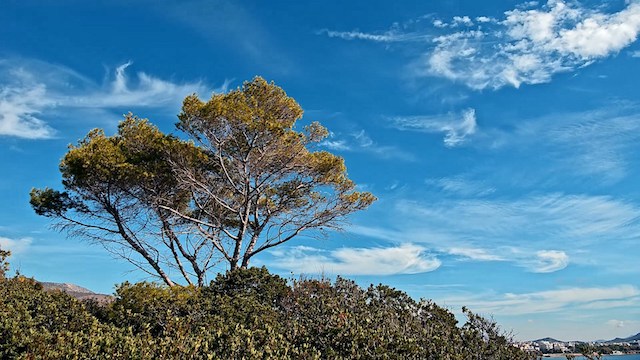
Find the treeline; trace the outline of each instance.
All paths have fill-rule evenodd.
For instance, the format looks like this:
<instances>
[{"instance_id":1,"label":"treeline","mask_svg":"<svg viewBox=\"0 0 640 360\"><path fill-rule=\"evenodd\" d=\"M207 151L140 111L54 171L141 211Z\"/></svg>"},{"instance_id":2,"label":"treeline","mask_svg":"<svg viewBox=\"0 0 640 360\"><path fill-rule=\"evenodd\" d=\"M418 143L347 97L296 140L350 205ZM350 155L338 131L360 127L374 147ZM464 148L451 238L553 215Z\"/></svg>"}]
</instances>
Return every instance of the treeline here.
<instances>
[{"instance_id":1,"label":"treeline","mask_svg":"<svg viewBox=\"0 0 640 360\"><path fill-rule=\"evenodd\" d=\"M630 353L628 354L640 353L640 345L636 344L579 344L575 346L576 351L584 354L587 353L596 353L604 355L609 355L615 352Z\"/></svg>"},{"instance_id":2,"label":"treeline","mask_svg":"<svg viewBox=\"0 0 640 360\"><path fill-rule=\"evenodd\" d=\"M340 278L335 281L312 279L288 282L262 268L251 268L220 275L206 287L166 287L151 283L123 284L117 288L115 300L108 304L81 302L61 291L44 291L36 281L24 277L0 278L0 359L324 359L528 359L528 355L513 347L495 324L465 310L469 320L459 328L452 313L429 301L415 301L405 293L383 285L361 288L352 281Z\"/></svg>"}]
</instances>

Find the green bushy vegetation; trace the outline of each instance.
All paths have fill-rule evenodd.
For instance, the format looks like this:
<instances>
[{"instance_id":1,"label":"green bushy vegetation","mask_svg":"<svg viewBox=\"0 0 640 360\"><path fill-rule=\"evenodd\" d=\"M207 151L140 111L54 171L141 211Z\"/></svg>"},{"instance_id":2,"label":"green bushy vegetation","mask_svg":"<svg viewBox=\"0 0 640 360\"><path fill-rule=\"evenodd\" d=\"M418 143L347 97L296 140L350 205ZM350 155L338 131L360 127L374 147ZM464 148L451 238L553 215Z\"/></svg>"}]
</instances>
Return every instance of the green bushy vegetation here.
<instances>
[{"instance_id":1,"label":"green bushy vegetation","mask_svg":"<svg viewBox=\"0 0 640 360\"><path fill-rule=\"evenodd\" d=\"M5 273L9 268L8 263L5 259L10 256L11 253L9 251L3 250L0 247L0 278L4 278L5 277Z\"/></svg>"},{"instance_id":2,"label":"green bushy vegetation","mask_svg":"<svg viewBox=\"0 0 640 360\"><path fill-rule=\"evenodd\" d=\"M465 310L469 320L459 327L452 313L429 301L415 301L405 293L383 285L363 289L350 280L339 278L333 282L323 279L308 279L288 282L262 268L249 268L221 274L207 287L169 287L152 283L122 284L117 288L114 301L105 305L90 301L81 302L60 291L45 291L36 281L19 276L8 278L0 273L0 359L302 359L529 359L528 355L513 347L495 324Z\"/></svg>"}]
</instances>

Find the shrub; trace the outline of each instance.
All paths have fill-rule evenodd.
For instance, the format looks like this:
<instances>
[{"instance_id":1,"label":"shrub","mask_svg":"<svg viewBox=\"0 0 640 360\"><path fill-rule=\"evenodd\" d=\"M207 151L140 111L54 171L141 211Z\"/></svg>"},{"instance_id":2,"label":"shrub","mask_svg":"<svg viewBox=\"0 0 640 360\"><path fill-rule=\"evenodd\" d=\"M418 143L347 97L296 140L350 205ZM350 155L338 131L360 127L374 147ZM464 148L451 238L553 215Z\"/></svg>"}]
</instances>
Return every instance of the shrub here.
<instances>
[{"instance_id":1,"label":"shrub","mask_svg":"<svg viewBox=\"0 0 640 360\"><path fill-rule=\"evenodd\" d=\"M429 301L416 301L403 292L383 285L361 288L352 281L338 277L334 283L324 279L311 279L288 282L264 269L250 268L221 274L206 287L167 287L152 283L122 284L116 289L116 299L111 303L81 302L60 291L46 292L35 281L22 277L6 278L0 282L0 358L49 359L172 359L452 359L529 359L528 355L512 346L496 324L466 310L468 321L459 328L452 313Z\"/></svg>"},{"instance_id":2,"label":"shrub","mask_svg":"<svg viewBox=\"0 0 640 360\"><path fill-rule=\"evenodd\" d=\"M8 251L0 249L0 279L4 278L6 273L9 269L9 264L7 260L6 259L12 254Z\"/></svg>"}]
</instances>

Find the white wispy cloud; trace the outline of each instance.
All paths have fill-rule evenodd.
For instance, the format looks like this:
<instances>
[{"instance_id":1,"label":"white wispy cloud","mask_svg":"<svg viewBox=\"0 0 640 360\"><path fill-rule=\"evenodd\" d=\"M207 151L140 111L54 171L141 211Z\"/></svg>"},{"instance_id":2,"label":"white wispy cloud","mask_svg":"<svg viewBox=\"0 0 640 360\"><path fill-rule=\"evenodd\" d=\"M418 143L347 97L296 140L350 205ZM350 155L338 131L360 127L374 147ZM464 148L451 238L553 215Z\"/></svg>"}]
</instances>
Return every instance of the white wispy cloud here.
<instances>
[{"instance_id":1,"label":"white wispy cloud","mask_svg":"<svg viewBox=\"0 0 640 360\"><path fill-rule=\"evenodd\" d=\"M186 83L176 83L158 78L143 72L137 72L133 81L125 71L134 63L128 62L117 67L112 81L102 85L100 89L85 95L72 95L68 102L66 101L59 102L59 106L68 106L98 108L108 108L128 106L161 107L175 106L180 103L185 96L194 93L208 95L205 85L200 82ZM220 93L221 88L214 91Z\"/></svg>"},{"instance_id":2,"label":"white wispy cloud","mask_svg":"<svg viewBox=\"0 0 640 360\"><path fill-rule=\"evenodd\" d=\"M441 35L435 39L435 49L424 54L423 62L427 65L418 69L424 75L439 76L463 83L473 89L498 88L509 85L517 88L522 84L535 84L549 82L554 74L590 65L593 61L614 55L635 41L640 31L640 2L630 2L623 10L613 13L605 13L583 7L575 3L569 3L557 0L551 0L539 8L519 8L505 12L505 18L492 24Z\"/></svg>"},{"instance_id":3,"label":"white wispy cloud","mask_svg":"<svg viewBox=\"0 0 640 360\"><path fill-rule=\"evenodd\" d=\"M55 109L63 109L68 113L82 109L99 109L116 108L122 112L129 111L128 107L137 106L156 108L178 107L184 96L194 92L208 95L210 91L200 82L177 83L161 79L143 72L138 72L132 80L126 72L133 62L128 62L117 67L111 77L103 83L96 83L66 67L32 60L0 60L0 135L32 139L40 139L53 137L55 132L47 120L47 114ZM212 91L224 91L228 85L226 81L222 87Z\"/></svg>"},{"instance_id":4,"label":"white wispy cloud","mask_svg":"<svg viewBox=\"0 0 640 360\"><path fill-rule=\"evenodd\" d=\"M208 42L211 47L218 47L220 43L233 44L225 55L230 58L247 60L251 64L253 71L284 74L298 73L300 70L296 61L290 58L286 42L280 41L261 17L244 2L228 1L197 1L167 2L157 2L150 11L160 14L165 18L178 22L180 27L189 28L200 38Z\"/></svg>"},{"instance_id":5,"label":"white wispy cloud","mask_svg":"<svg viewBox=\"0 0 640 360\"><path fill-rule=\"evenodd\" d=\"M490 17L484 16L478 16L473 19L468 16L455 16L448 22L439 18L432 21L433 26L437 28L450 28L471 27L477 24L484 24L493 22L493 23L497 22L496 19Z\"/></svg>"},{"instance_id":6,"label":"white wispy cloud","mask_svg":"<svg viewBox=\"0 0 640 360\"><path fill-rule=\"evenodd\" d=\"M318 35L325 35L331 38L339 38L345 40L363 40L386 43L405 42L422 42L431 40L434 36L420 33L408 33L403 31L398 27L396 26L389 30L381 33L370 33L358 31L334 31L326 29L323 29L317 32Z\"/></svg>"},{"instance_id":7,"label":"white wispy cloud","mask_svg":"<svg viewBox=\"0 0 640 360\"><path fill-rule=\"evenodd\" d=\"M454 177L430 178L425 181L426 184L436 187L445 192L451 194L468 197L475 196L477 197L484 196L494 193L497 189L486 185L482 181L477 181L461 176L452 176Z\"/></svg>"},{"instance_id":8,"label":"white wispy cloud","mask_svg":"<svg viewBox=\"0 0 640 360\"><path fill-rule=\"evenodd\" d=\"M638 131L640 127L640 112L615 116L606 112L602 114L584 114L583 121L567 124L563 127L558 127L549 132L549 139L560 146L569 153L573 150L574 156L569 159L580 166L576 171L585 175L602 175L613 181L621 179L627 174L631 154L629 150L634 146L640 138Z\"/></svg>"},{"instance_id":9,"label":"white wispy cloud","mask_svg":"<svg viewBox=\"0 0 640 360\"><path fill-rule=\"evenodd\" d=\"M331 250L323 250L307 247L296 247L272 252L276 259L273 265L279 268L302 273L327 273L343 275L379 275L412 274L428 272L435 270L441 265L440 260L428 253L426 248L412 244L403 244L393 247L357 248L342 248Z\"/></svg>"},{"instance_id":10,"label":"white wispy cloud","mask_svg":"<svg viewBox=\"0 0 640 360\"><path fill-rule=\"evenodd\" d=\"M348 151L352 149L351 146L349 146L345 140L323 140L320 145L325 147L331 150L344 151Z\"/></svg>"},{"instance_id":11,"label":"white wispy cloud","mask_svg":"<svg viewBox=\"0 0 640 360\"><path fill-rule=\"evenodd\" d=\"M613 183L624 178L632 166L633 154L640 137L640 105L613 101L604 108L572 113L558 113L544 117L521 121L509 132L493 129L484 129L483 132L489 135L482 139L491 143L487 146L506 147L513 150L527 151L533 147L539 148L541 156L550 156L544 161L555 166L558 172L583 176L607 183Z\"/></svg>"},{"instance_id":12,"label":"white wispy cloud","mask_svg":"<svg viewBox=\"0 0 640 360\"><path fill-rule=\"evenodd\" d=\"M454 147L462 145L471 136L476 133L477 129L476 115L474 109L468 109L459 114L450 114L435 116L422 116L400 117L395 117L391 119L395 127L401 130L410 130L431 133L445 133L444 145L448 147Z\"/></svg>"},{"instance_id":13,"label":"white wispy cloud","mask_svg":"<svg viewBox=\"0 0 640 360\"><path fill-rule=\"evenodd\" d=\"M602 6L593 10L574 1L550 0L545 3L531 2L524 3L511 10L505 11L501 18L484 16L472 18L465 15L456 16L448 21L437 19L431 21L428 28L424 27L425 21L413 21L414 28L409 29L405 26L393 25L388 31L376 33L321 31L328 36L348 40L360 39L377 42L405 44L412 47L411 53L421 53L413 62L414 75L442 77L478 90L488 88L497 89L506 86L518 87L522 84L536 84L549 82L555 74L570 71L590 65L594 62L614 55L635 42L640 32L640 1L628 1L624 8L618 11L605 12Z\"/></svg>"},{"instance_id":14,"label":"white wispy cloud","mask_svg":"<svg viewBox=\"0 0 640 360\"><path fill-rule=\"evenodd\" d=\"M620 268L628 269L628 263L613 259L597 249L605 246L607 254L614 253L616 248L624 249L634 245L640 233L640 208L634 204L607 196L557 194L533 195L517 199L490 199L482 198L462 199L448 198L423 204L416 200L398 199L392 210L382 217L386 221L368 226L352 226L347 230L361 236L388 241L400 239L410 239L417 244L423 244L438 253L452 255L475 261L508 261L530 272L546 273L559 271L571 264L602 266L608 270ZM616 239L616 243L611 243L611 239Z\"/></svg>"},{"instance_id":15,"label":"white wispy cloud","mask_svg":"<svg viewBox=\"0 0 640 360\"><path fill-rule=\"evenodd\" d=\"M13 86L4 86L0 87L0 136L12 136L21 138L38 139L44 139L52 137L55 132L46 122L38 118L39 114L49 106L55 104L45 98L46 88L43 84L29 85L23 85L17 84Z\"/></svg>"},{"instance_id":16,"label":"white wispy cloud","mask_svg":"<svg viewBox=\"0 0 640 360\"><path fill-rule=\"evenodd\" d=\"M556 193L552 194L525 197L513 200L495 199L465 199L454 201L448 199L432 203L426 206L413 201L403 200L397 203L395 209L401 216L411 216L425 223L431 223L453 229L453 233L464 233L472 238L474 233L479 236L493 237L506 240L501 245L510 246L509 239L529 233L537 234L537 238L530 237L531 243L537 240L554 242L560 239L573 239L582 237L597 238L609 238L614 235L620 240L637 238L638 220L640 209L634 204L606 196L575 195Z\"/></svg>"},{"instance_id":17,"label":"white wispy cloud","mask_svg":"<svg viewBox=\"0 0 640 360\"><path fill-rule=\"evenodd\" d=\"M558 271L566 268L569 263L569 257L564 251L550 250L540 250L535 253L535 257L530 263L526 264L531 271L535 273L548 273Z\"/></svg>"},{"instance_id":18,"label":"white wispy cloud","mask_svg":"<svg viewBox=\"0 0 640 360\"><path fill-rule=\"evenodd\" d=\"M473 26L474 24L472 20L471 20L469 16L454 16L453 19L453 26Z\"/></svg>"},{"instance_id":19,"label":"white wispy cloud","mask_svg":"<svg viewBox=\"0 0 640 360\"><path fill-rule=\"evenodd\" d=\"M340 38L346 40L354 40L358 39L363 40L369 40L379 42L389 42L400 41L397 35L390 33L376 34L372 34L355 31L342 32L340 31L332 31L325 29L318 31L318 34L325 34L331 38Z\"/></svg>"},{"instance_id":20,"label":"white wispy cloud","mask_svg":"<svg viewBox=\"0 0 640 360\"><path fill-rule=\"evenodd\" d=\"M468 259L479 261L505 261L506 259L499 255L490 253L490 252L484 249L475 248L459 247L453 247L446 250L451 255L461 256Z\"/></svg>"},{"instance_id":21,"label":"white wispy cloud","mask_svg":"<svg viewBox=\"0 0 640 360\"><path fill-rule=\"evenodd\" d=\"M0 237L0 249L7 250L11 251L13 255L23 253L28 250L32 243L32 238L21 238L15 239L4 237Z\"/></svg>"},{"instance_id":22,"label":"white wispy cloud","mask_svg":"<svg viewBox=\"0 0 640 360\"><path fill-rule=\"evenodd\" d=\"M640 58L640 50L637 50L632 52L631 51L630 55L635 58Z\"/></svg>"},{"instance_id":23,"label":"white wispy cloud","mask_svg":"<svg viewBox=\"0 0 640 360\"><path fill-rule=\"evenodd\" d=\"M637 298L631 298L620 300L607 300L597 301L581 306L582 309L589 310L600 310L618 308L637 308L640 303L640 298L636 297Z\"/></svg>"},{"instance_id":24,"label":"white wispy cloud","mask_svg":"<svg viewBox=\"0 0 640 360\"><path fill-rule=\"evenodd\" d=\"M352 134L353 137L359 145L360 147L367 148L371 147L375 145L375 143L370 137L364 130L359 131Z\"/></svg>"},{"instance_id":25,"label":"white wispy cloud","mask_svg":"<svg viewBox=\"0 0 640 360\"><path fill-rule=\"evenodd\" d=\"M364 130L359 130L343 136L333 133L330 134L328 139L321 142L320 145L334 151L349 151L369 153L379 158L386 159L395 159L405 161L415 161L416 159L414 155L399 148L394 146L380 144L372 139Z\"/></svg>"},{"instance_id":26,"label":"white wispy cloud","mask_svg":"<svg viewBox=\"0 0 640 360\"><path fill-rule=\"evenodd\" d=\"M517 294L513 293L497 294L484 294L474 297L450 297L446 301L450 305L468 306L478 312L487 314L514 315L521 315L556 312L564 312L570 309L583 309L594 303L611 301L630 300L638 304L640 291L635 285L619 285L608 287L578 287Z\"/></svg>"},{"instance_id":27,"label":"white wispy cloud","mask_svg":"<svg viewBox=\"0 0 640 360\"><path fill-rule=\"evenodd\" d=\"M487 23L495 21L495 20L489 17L485 16L480 16L475 18L476 22L481 23Z\"/></svg>"},{"instance_id":28,"label":"white wispy cloud","mask_svg":"<svg viewBox=\"0 0 640 360\"><path fill-rule=\"evenodd\" d=\"M490 250L486 249L467 247L454 247L456 246L445 249L448 254L457 256L464 260L481 261L507 261L514 262L534 273L549 273L559 271L567 267L569 263L569 257L564 251L552 250L541 250L533 252L525 251L512 247L502 247Z\"/></svg>"}]
</instances>

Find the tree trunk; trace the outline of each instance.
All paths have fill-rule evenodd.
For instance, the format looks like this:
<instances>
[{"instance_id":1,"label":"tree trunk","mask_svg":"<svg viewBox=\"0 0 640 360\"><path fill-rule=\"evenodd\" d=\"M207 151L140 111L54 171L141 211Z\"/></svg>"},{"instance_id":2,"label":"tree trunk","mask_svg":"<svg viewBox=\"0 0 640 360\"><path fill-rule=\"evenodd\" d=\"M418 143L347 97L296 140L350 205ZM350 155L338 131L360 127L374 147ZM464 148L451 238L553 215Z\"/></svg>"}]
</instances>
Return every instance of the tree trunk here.
<instances>
[{"instance_id":1,"label":"tree trunk","mask_svg":"<svg viewBox=\"0 0 640 360\"><path fill-rule=\"evenodd\" d=\"M235 258L231 260L230 259L229 265L230 263L230 271L234 271L234 270L238 269L238 260L240 259L235 259Z\"/></svg>"}]
</instances>

